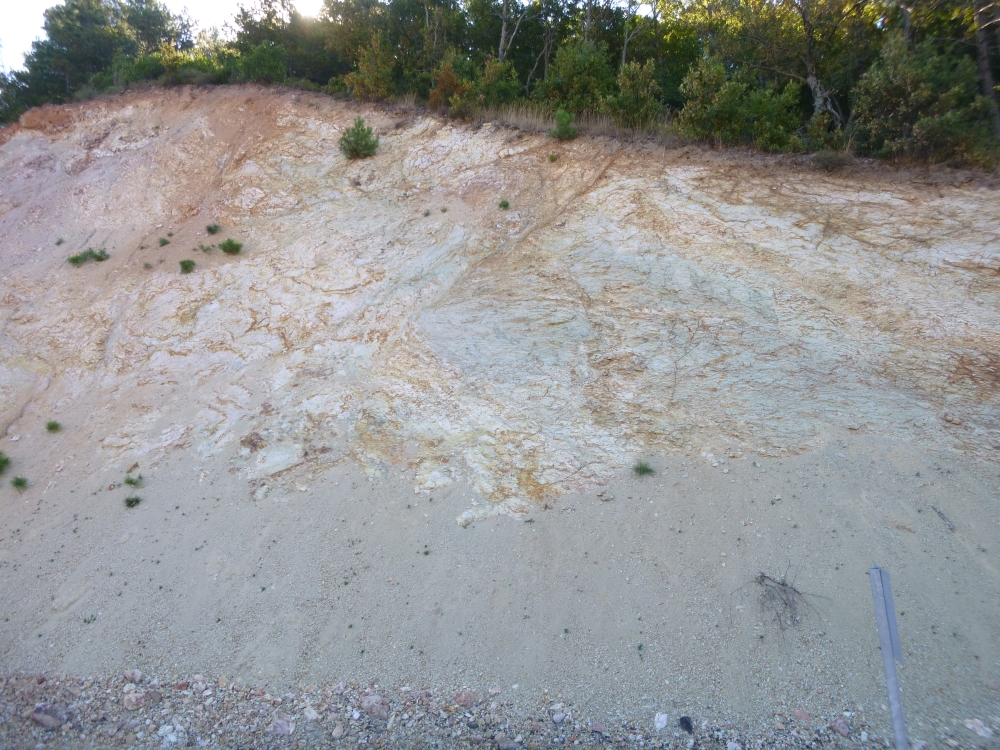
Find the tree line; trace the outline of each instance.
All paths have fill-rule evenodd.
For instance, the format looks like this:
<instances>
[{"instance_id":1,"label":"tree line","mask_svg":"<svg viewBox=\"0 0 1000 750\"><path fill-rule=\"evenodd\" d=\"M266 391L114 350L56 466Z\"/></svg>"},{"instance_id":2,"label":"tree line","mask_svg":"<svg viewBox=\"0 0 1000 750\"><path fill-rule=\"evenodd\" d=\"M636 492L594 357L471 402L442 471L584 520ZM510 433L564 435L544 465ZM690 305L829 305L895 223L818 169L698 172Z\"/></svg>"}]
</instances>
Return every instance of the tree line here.
<instances>
[{"instance_id":1,"label":"tree line","mask_svg":"<svg viewBox=\"0 0 1000 750\"><path fill-rule=\"evenodd\" d=\"M472 118L511 106L608 117L620 128L639 131L667 131L721 145L743 145L769 151L827 151L994 167L1000 158L1000 119L995 82L1000 74L1000 5L989 0L326 0L319 18L301 16L291 0L260 0L236 13L224 38L216 29L195 34L191 19L173 14L158 0L68 0L45 11L45 38L34 42L23 69L0 74L0 123L13 122L25 109L47 102L63 102L142 85L215 84L246 81L292 85L375 102L410 95L453 117Z\"/></svg>"}]
</instances>

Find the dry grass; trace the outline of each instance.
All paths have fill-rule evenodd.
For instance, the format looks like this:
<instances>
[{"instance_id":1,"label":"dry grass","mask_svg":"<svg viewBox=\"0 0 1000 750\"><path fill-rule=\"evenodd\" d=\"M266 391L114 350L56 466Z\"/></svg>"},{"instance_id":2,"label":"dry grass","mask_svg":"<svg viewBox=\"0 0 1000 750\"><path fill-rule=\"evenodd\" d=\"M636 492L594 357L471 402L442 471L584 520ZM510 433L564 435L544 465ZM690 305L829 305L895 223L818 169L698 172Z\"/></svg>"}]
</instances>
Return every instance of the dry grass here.
<instances>
[{"instance_id":1,"label":"dry grass","mask_svg":"<svg viewBox=\"0 0 1000 750\"><path fill-rule=\"evenodd\" d=\"M763 572L759 572L754 581L761 589L759 600L763 611L770 615L781 631L800 624L807 609L814 609L807 600L805 595L795 587L794 580L788 580L787 572L779 579L771 576Z\"/></svg>"}]
</instances>

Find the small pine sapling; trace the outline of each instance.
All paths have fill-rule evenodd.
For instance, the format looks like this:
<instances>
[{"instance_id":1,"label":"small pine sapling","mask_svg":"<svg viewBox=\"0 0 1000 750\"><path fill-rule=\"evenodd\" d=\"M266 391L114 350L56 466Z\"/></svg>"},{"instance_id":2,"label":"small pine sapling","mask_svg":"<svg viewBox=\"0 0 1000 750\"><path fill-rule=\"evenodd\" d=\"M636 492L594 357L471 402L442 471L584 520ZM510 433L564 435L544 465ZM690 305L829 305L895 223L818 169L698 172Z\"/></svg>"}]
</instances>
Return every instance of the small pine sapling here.
<instances>
[{"instance_id":1,"label":"small pine sapling","mask_svg":"<svg viewBox=\"0 0 1000 750\"><path fill-rule=\"evenodd\" d=\"M27 488L28 484L28 480L24 477L17 476L19 477L14 477L11 481L11 485L21 493Z\"/></svg>"},{"instance_id":2,"label":"small pine sapling","mask_svg":"<svg viewBox=\"0 0 1000 750\"><path fill-rule=\"evenodd\" d=\"M51 420L46 423L46 430L51 433L58 432L62 429L62 425L57 421Z\"/></svg>"},{"instance_id":3,"label":"small pine sapling","mask_svg":"<svg viewBox=\"0 0 1000 750\"><path fill-rule=\"evenodd\" d=\"M499 203L499 207L503 210L507 210L508 209L510 205L508 201L506 199L502 199Z\"/></svg>"},{"instance_id":4,"label":"small pine sapling","mask_svg":"<svg viewBox=\"0 0 1000 750\"><path fill-rule=\"evenodd\" d=\"M372 127L366 127L363 118L358 117L352 127L345 130L338 142L341 152L349 159L367 158L373 156L377 152L379 144L379 138L373 135Z\"/></svg>"},{"instance_id":5,"label":"small pine sapling","mask_svg":"<svg viewBox=\"0 0 1000 750\"><path fill-rule=\"evenodd\" d=\"M655 470L645 461L638 461L633 467L633 472L638 476L646 476L655 474Z\"/></svg>"},{"instance_id":6,"label":"small pine sapling","mask_svg":"<svg viewBox=\"0 0 1000 750\"><path fill-rule=\"evenodd\" d=\"M556 114L556 128L550 131L550 135L561 141L571 140L577 137L578 133L577 129L572 124L575 116L560 108Z\"/></svg>"},{"instance_id":7,"label":"small pine sapling","mask_svg":"<svg viewBox=\"0 0 1000 750\"><path fill-rule=\"evenodd\" d=\"M211 224L206 226L206 231L211 235L215 235L221 230L221 226L218 224Z\"/></svg>"},{"instance_id":8,"label":"small pine sapling","mask_svg":"<svg viewBox=\"0 0 1000 750\"><path fill-rule=\"evenodd\" d=\"M140 504L143 500L138 496L130 496L124 499L124 503L127 508L133 508Z\"/></svg>"},{"instance_id":9,"label":"small pine sapling","mask_svg":"<svg viewBox=\"0 0 1000 750\"><path fill-rule=\"evenodd\" d=\"M195 260L186 259L179 262L181 274L186 274L191 273L194 269L196 265Z\"/></svg>"},{"instance_id":10,"label":"small pine sapling","mask_svg":"<svg viewBox=\"0 0 1000 750\"><path fill-rule=\"evenodd\" d=\"M160 247L161 246L162 247L171 243L169 239L165 237L161 237L158 241Z\"/></svg>"}]
</instances>

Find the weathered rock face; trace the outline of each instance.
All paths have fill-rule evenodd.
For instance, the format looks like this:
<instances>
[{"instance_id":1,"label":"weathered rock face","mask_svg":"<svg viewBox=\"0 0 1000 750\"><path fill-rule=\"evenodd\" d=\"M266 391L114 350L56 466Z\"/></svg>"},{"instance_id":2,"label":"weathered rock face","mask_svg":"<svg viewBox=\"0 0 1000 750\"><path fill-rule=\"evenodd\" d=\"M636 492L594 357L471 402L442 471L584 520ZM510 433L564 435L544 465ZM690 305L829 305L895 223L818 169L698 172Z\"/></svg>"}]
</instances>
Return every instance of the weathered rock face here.
<instances>
[{"instance_id":1,"label":"weathered rock face","mask_svg":"<svg viewBox=\"0 0 1000 750\"><path fill-rule=\"evenodd\" d=\"M144 466L179 448L231 458L253 484L313 472L351 455L373 473L403 462L422 491L468 476L489 503L470 513L522 512L532 500L595 486L645 450L801 452L839 428L859 429L996 456L1000 453L1000 202L991 190L890 183L889 179L832 177L695 152L626 147L587 138L565 144L488 125L473 130L412 113L364 112L383 139L374 159L348 163L337 150L338 135L358 113L355 108L310 95L230 88L153 92L35 114L0 147L0 271L3 283L0 383L0 426L12 437L29 421L60 413L89 430L88 459L106 463L143 456ZM106 247L110 260L71 268L65 257L87 247ZM228 236L246 247L239 257L195 249ZM179 259L197 260L193 274L178 274ZM215 221L224 232L209 238L204 226Z\"/></svg>"}]
</instances>

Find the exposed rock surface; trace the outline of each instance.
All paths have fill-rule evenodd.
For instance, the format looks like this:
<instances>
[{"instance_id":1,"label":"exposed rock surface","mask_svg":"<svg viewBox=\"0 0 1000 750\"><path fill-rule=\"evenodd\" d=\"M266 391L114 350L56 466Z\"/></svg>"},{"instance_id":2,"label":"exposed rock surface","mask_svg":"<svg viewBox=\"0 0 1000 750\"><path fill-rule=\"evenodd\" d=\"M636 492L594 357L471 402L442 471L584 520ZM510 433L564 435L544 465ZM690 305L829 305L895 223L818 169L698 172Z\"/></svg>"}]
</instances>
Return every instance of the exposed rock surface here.
<instances>
[{"instance_id":1,"label":"exposed rock surface","mask_svg":"<svg viewBox=\"0 0 1000 750\"><path fill-rule=\"evenodd\" d=\"M4 236L0 427L17 430L17 419L58 408L84 415L105 463L133 458L151 462L184 445L204 456L231 455L249 479L324 468L349 453L374 474L405 461L417 490L430 490L465 476L495 509L524 514L530 502L596 487L641 450L689 451L709 445L779 455L806 450L831 427L847 427L995 456L1000 448L1000 320L995 279L1000 262L1000 202L993 191L835 178L706 156L583 139L566 144L490 126L472 130L416 114L365 113L381 134L381 151L374 159L346 162L335 145L355 109L305 95L231 89L158 92L33 113L0 150L0 236ZM246 244L239 258L191 249L230 235ZM106 248L112 259L72 269L65 256L89 246ZM108 414L103 405L118 400L132 404L128 414ZM179 275L178 258L198 261L195 273ZM215 221L225 228L217 239L203 233Z\"/></svg>"}]
</instances>

